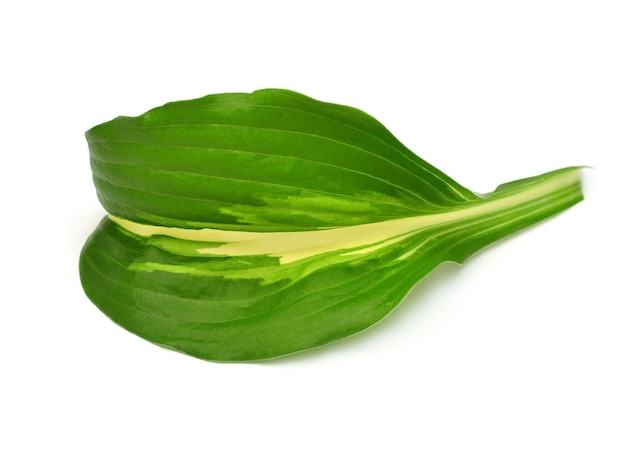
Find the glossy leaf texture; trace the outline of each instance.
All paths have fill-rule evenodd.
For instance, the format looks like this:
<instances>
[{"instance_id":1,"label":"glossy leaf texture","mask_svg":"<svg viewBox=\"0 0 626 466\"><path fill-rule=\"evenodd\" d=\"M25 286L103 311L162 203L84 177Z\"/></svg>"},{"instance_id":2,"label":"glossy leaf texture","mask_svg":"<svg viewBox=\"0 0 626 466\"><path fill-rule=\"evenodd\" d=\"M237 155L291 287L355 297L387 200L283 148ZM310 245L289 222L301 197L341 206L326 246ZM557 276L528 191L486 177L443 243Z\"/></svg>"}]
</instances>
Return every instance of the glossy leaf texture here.
<instances>
[{"instance_id":1,"label":"glossy leaf texture","mask_svg":"<svg viewBox=\"0 0 626 466\"><path fill-rule=\"evenodd\" d=\"M446 260L461 263L470 255L494 241L567 208L582 199L578 166L503 185L489 196L477 196L408 150L376 120L357 109L318 101L290 91L270 89L247 94L222 94L167 104L137 117L120 117L86 132L97 195L109 213L85 244L80 261L81 280L86 294L110 319L147 340L204 359L218 361L245 361L271 358L314 347L363 330L387 315L429 271Z\"/></svg>"}]
</instances>

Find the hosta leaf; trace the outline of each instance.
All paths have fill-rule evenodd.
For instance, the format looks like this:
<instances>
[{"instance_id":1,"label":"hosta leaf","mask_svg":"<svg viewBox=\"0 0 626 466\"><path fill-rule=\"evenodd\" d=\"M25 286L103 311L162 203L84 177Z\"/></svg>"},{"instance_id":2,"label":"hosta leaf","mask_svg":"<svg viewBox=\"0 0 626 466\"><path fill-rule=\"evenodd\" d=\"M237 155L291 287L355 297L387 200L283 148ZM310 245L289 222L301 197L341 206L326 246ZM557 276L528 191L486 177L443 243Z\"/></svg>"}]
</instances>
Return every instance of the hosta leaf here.
<instances>
[{"instance_id":1,"label":"hosta leaf","mask_svg":"<svg viewBox=\"0 0 626 466\"><path fill-rule=\"evenodd\" d=\"M369 327L390 312L422 277L443 261L461 262L478 250L500 238L561 211L582 199L578 167L567 168L501 186L489 196L478 196L409 151L378 122L358 109L320 102L285 90L265 90L247 94L224 94L168 104L134 118L120 117L87 131L95 185L100 200L109 213L87 241L80 260L81 279L87 296L111 319L145 339L207 360L238 361L270 358L321 345Z\"/></svg>"}]
</instances>

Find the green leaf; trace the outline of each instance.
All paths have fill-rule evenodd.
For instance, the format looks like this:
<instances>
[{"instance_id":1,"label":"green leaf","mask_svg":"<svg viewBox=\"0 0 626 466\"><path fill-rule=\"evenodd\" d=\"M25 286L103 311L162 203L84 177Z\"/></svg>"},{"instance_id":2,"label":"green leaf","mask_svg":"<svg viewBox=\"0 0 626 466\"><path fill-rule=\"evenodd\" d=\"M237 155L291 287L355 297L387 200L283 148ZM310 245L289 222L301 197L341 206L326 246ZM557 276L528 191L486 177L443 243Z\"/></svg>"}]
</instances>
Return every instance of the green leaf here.
<instances>
[{"instance_id":1,"label":"green leaf","mask_svg":"<svg viewBox=\"0 0 626 466\"><path fill-rule=\"evenodd\" d=\"M87 241L80 260L81 283L90 299L114 321L145 339L211 361L241 361L271 358L317 346L366 329L390 312L422 277L443 261L463 262L473 253L499 239L561 211L581 200L580 168L572 167L500 186L492 195L480 196L468 190L408 150L376 120L357 109L321 102L286 90L265 90L247 94L210 95L196 100L171 103L135 118L121 117L87 131L95 185L100 200L109 213Z\"/></svg>"}]
</instances>

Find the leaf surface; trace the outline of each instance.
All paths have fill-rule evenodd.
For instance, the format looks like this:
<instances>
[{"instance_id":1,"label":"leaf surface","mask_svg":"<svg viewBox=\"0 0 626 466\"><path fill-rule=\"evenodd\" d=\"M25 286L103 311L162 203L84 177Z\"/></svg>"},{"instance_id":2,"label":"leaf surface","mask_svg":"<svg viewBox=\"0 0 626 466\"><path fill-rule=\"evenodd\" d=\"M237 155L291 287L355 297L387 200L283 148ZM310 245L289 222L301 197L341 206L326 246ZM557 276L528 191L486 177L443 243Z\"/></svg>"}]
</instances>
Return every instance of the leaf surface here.
<instances>
[{"instance_id":1,"label":"leaf surface","mask_svg":"<svg viewBox=\"0 0 626 466\"><path fill-rule=\"evenodd\" d=\"M223 94L167 104L134 118L121 117L87 131L95 185L102 204L110 213L87 241L80 260L81 278L86 293L105 314L127 329L148 340L207 360L236 361L266 359L314 347L365 329L387 315L429 271L444 261L463 262L468 256L496 240L565 209L582 199L579 168L573 167L503 185L489 196L477 196L408 150L376 120L356 109L322 102L285 90L265 90L247 94Z\"/></svg>"}]
</instances>

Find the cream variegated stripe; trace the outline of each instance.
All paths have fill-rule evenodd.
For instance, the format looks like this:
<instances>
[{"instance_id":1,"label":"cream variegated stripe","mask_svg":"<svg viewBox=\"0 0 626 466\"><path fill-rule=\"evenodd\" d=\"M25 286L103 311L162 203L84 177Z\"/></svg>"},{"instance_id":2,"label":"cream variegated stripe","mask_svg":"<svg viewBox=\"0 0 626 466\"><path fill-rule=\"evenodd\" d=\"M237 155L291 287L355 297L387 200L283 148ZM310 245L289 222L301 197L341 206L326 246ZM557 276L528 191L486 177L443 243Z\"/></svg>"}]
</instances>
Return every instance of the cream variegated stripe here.
<instances>
[{"instance_id":1,"label":"cream variegated stripe","mask_svg":"<svg viewBox=\"0 0 626 466\"><path fill-rule=\"evenodd\" d=\"M142 224L111 215L111 220L131 233L144 237L163 236L190 241L211 243L205 247L196 248L197 255L220 256L246 256L263 255L279 258L280 263L284 264L335 251L341 251L348 254L361 254L371 252L394 243L425 229L455 222L497 213L525 203L529 201L537 201L560 190L579 183L580 170L570 170L554 174L546 179L533 182L534 186L508 192L504 196L496 194L489 198L470 203L464 207L440 213L397 219L374 223L318 230L287 232L254 232L221 230L208 228L200 229L190 229Z\"/></svg>"}]
</instances>

